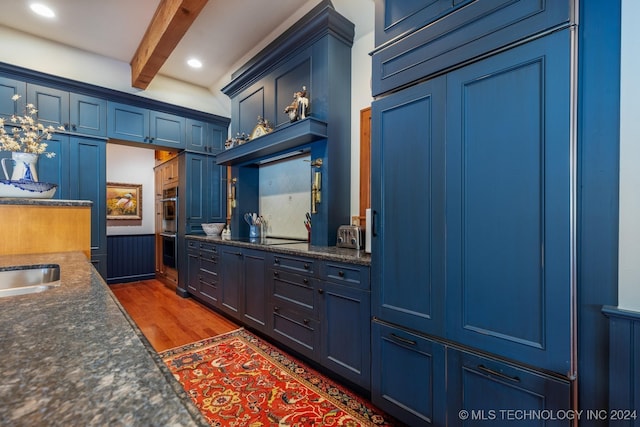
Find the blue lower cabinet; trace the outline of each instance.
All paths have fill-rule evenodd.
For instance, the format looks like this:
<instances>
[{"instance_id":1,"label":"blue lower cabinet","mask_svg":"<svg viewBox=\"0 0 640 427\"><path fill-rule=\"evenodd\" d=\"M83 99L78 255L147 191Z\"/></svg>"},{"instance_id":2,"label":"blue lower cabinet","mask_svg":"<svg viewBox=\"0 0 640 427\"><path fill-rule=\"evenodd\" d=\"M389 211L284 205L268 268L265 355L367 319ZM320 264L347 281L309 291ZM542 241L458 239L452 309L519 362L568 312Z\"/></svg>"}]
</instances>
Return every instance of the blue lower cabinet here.
<instances>
[{"instance_id":1,"label":"blue lower cabinet","mask_svg":"<svg viewBox=\"0 0 640 427\"><path fill-rule=\"evenodd\" d=\"M571 411L570 390L570 383L566 380L550 376L505 362L464 351L447 348L447 398L448 426L475 426L484 423L494 426L569 426L576 413Z\"/></svg>"},{"instance_id":2,"label":"blue lower cabinet","mask_svg":"<svg viewBox=\"0 0 640 427\"><path fill-rule=\"evenodd\" d=\"M320 299L319 305L321 326L320 343L321 363L328 368L361 387L368 390L370 385L370 292L348 286L328 282L319 282L318 292Z\"/></svg>"},{"instance_id":3,"label":"blue lower cabinet","mask_svg":"<svg viewBox=\"0 0 640 427\"><path fill-rule=\"evenodd\" d=\"M221 310L222 310L237 320L241 320L241 311L240 307L243 276L243 254L241 248L232 246L219 246L218 250L220 258L220 285L219 289L220 305Z\"/></svg>"},{"instance_id":4,"label":"blue lower cabinet","mask_svg":"<svg viewBox=\"0 0 640 427\"><path fill-rule=\"evenodd\" d=\"M267 306L264 302L267 300L266 289L267 274L266 265L266 253L258 250L243 249L243 275L242 310L243 322L249 326L262 332L266 332L267 322Z\"/></svg>"},{"instance_id":5,"label":"blue lower cabinet","mask_svg":"<svg viewBox=\"0 0 640 427\"><path fill-rule=\"evenodd\" d=\"M371 397L374 404L392 416L412 427L431 426L444 426L446 414L445 346L439 343L401 329L374 320L372 324L372 372Z\"/></svg>"}]
</instances>

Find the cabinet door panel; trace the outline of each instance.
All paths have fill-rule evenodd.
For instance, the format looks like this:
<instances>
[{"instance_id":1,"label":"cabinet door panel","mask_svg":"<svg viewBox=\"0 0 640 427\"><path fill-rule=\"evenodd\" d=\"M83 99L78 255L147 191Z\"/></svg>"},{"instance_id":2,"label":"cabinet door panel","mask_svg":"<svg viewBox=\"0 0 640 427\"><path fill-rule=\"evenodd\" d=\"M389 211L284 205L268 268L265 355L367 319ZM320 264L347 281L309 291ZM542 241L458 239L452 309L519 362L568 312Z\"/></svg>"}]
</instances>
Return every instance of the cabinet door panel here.
<instances>
[{"instance_id":1,"label":"cabinet door panel","mask_svg":"<svg viewBox=\"0 0 640 427\"><path fill-rule=\"evenodd\" d=\"M70 141L70 172L71 176L70 197L74 199L89 200L93 201L91 216L91 244L92 250L106 251L106 141L72 137Z\"/></svg>"},{"instance_id":2,"label":"cabinet door panel","mask_svg":"<svg viewBox=\"0 0 640 427\"><path fill-rule=\"evenodd\" d=\"M185 148L185 118L170 114L153 111L150 111L150 134L153 144L165 147L174 148Z\"/></svg>"},{"instance_id":3,"label":"cabinet door panel","mask_svg":"<svg viewBox=\"0 0 640 427\"><path fill-rule=\"evenodd\" d=\"M220 246L219 249L221 263L220 264L221 273L220 300L220 308L226 312L239 319L241 311L240 302L240 297L242 290L243 259L241 249L236 247L224 246Z\"/></svg>"},{"instance_id":4,"label":"cabinet door panel","mask_svg":"<svg viewBox=\"0 0 640 427\"><path fill-rule=\"evenodd\" d=\"M69 121L69 92L42 86L31 84L27 84L27 102L35 105L38 111L37 113L38 121L44 125L57 127L62 126L68 127Z\"/></svg>"},{"instance_id":5,"label":"cabinet door panel","mask_svg":"<svg viewBox=\"0 0 640 427\"><path fill-rule=\"evenodd\" d=\"M447 386L449 422L451 426L474 426L483 421L488 424L509 426L515 423L519 426L568 426L572 423L567 419L544 419L524 418L523 416L538 414L561 414L571 408L570 391L570 382L537 373L520 367L478 355L448 348L447 353L448 382ZM470 417L464 421L459 415L462 410L468 411Z\"/></svg>"},{"instance_id":6,"label":"cabinet door panel","mask_svg":"<svg viewBox=\"0 0 640 427\"><path fill-rule=\"evenodd\" d=\"M440 344L400 329L374 321L372 325L372 402L379 407L408 425L416 427L445 425L445 404L446 400L445 373L445 348Z\"/></svg>"},{"instance_id":7,"label":"cabinet door panel","mask_svg":"<svg viewBox=\"0 0 640 427\"><path fill-rule=\"evenodd\" d=\"M260 251L253 251L244 249L244 267L243 310L244 321L250 326L262 331L266 331L267 315L266 290L266 268L265 253Z\"/></svg>"},{"instance_id":8,"label":"cabinet door panel","mask_svg":"<svg viewBox=\"0 0 640 427\"><path fill-rule=\"evenodd\" d=\"M374 218L372 245L372 290L373 314L384 320L400 324L426 333L440 333L443 323L444 256L444 79L436 79L374 102L372 108L372 190L372 207Z\"/></svg>"},{"instance_id":9,"label":"cabinet door panel","mask_svg":"<svg viewBox=\"0 0 640 427\"><path fill-rule=\"evenodd\" d=\"M89 135L101 136L105 136L107 131L107 125L106 121L107 113L107 104L105 100L89 96L72 93L70 95L70 115L71 131Z\"/></svg>"},{"instance_id":10,"label":"cabinet door panel","mask_svg":"<svg viewBox=\"0 0 640 427\"><path fill-rule=\"evenodd\" d=\"M24 82L4 77L0 77L0 117L7 119L14 115L23 115L25 106L26 83ZM17 101L12 100L13 95L22 95Z\"/></svg>"},{"instance_id":11,"label":"cabinet door panel","mask_svg":"<svg viewBox=\"0 0 640 427\"><path fill-rule=\"evenodd\" d=\"M366 389L370 388L370 353L371 347L370 336L370 293L362 290L335 284L330 282L320 283L321 303L321 363L328 368Z\"/></svg>"},{"instance_id":12,"label":"cabinet door panel","mask_svg":"<svg viewBox=\"0 0 640 427\"><path fill-rule=\"evenodd\" d=\"M204 200L203 202L207 204L206 209L206 222L226 222L226 196L226 166L217 165L215 156L208 156L206 159L207 167L206 190L203 194Z\"/></svg>"},{"instance_id":13,"label":"cabinet door panel","mask_svg":"<svg viewBox=\"0 0 640 427\"><path fill-rule=\"evenodd\" d=\"M447 336L462 343L536 366L564 373L569 371L571 335L571 210L570 81L570 48L568 30L524 45L451 73L447 78L447 291Z\"/></svg>"},{"instance_id":14,"label":"cabinet door panel","mask_svg":"<svg viewBox=\"0 0 640 427\"><path fill-rule=\"evenodd\" d=\"M108 114L109 118L108 125L108 137L137 142L148 142L149 114L149 110L122 104L109 102L108 105Z\"/></svg>"}]
</instances>

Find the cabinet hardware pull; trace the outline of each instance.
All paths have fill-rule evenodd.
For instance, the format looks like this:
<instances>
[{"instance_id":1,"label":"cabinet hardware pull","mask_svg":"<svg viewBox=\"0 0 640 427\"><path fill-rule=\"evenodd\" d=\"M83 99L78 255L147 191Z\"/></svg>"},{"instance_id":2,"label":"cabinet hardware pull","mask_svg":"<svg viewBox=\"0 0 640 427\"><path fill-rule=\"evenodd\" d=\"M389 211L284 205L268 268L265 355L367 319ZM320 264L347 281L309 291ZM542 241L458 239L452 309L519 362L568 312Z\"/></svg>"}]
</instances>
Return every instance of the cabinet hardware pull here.
<instances>
[{"instance_id":1,"label":"cabinet hardware pull","mask_svg":"<svg viewBox=\"0 0 640 427\"><path fill-rule=\"evenodd\" d=\"M242 256L242 252L236 252L235 255L240 256Z\"/></svg>"},{"instance_id":2,"label":"cabinet hardware pull","mask_svg":"<svg viewBox=\"0 0 640 427\"><path fill-rule=\"evenodd\" d=\"M319 291L318 292L319 294L323 294L324 292L325 291L321 288L317 290Z\"/></svg>"},{"instance_id":3,"label":"cabinet hardware pull","mask_svg":"<svg viewBox=\"0 0 640 427\"><path fill-rule=\"evenodd\" d=\"M303 281L304 284L308 284L309 282L310 281L306 278L304 278Z\"/></svg>"},{"instance_id":4,"label":"cabinet hardware pull","mask_svg":"<svg viewBox=\"0 0 640 427\"><path fill-rule=\"evenodd\" d=\"M304 269L308 270L310 268L309 264L305 263L303 267L304 267Z\"/></svg>"},{"instance_id":5,"label":"cabinet hardware pull","mask_svg":"<svg viewBox=\"0 0 640 427\"><path fill-rule=\"evenodd\" d=\"M504 379L514 382L518 382L518 383L522 380L517 376L510 376L495 370L488 368L483 365L479 365L478 364L477 369L491 375Z\"/></svg>"},{"instance_id":6,"label":"cabinet hardware pull","mask_svg":"<svg viewBox=\"0 0 640 427\"><path fill-rule=\"evenodd\" d=\"M339 271L338 274L339 277L344 277L345 273L343 271Z\"/></svg>"},{"instance_id":7,"label":"cabinet hardware pull","mask_svg":"<svg viewBox=\"0 0 640 427\"><path fill-rule=\"evenodd\" d=\"M274 312L279 312L280 308L278 306L274 306Z\"/></svg>"},{"instance_id":8,"label":"cabinet hardware pull","mask_svg":"<svg viewBox=\"0 0 640 427\"><path fill-rule=\"evenodd\" d=\"M277 277L275 278L279 277L279 272L275 271L274 271L273 275L275 276L273 277Z\"/></svg>"},{"instance_id":9,"label":"cabinet hardware pull","mask_svg":"<svg viewBox=\"0 0 640 427\"><path fill-rule=\"evenodd\" d=\"M396 340L402 343L414 346L417 345L417 342L403 337L397 335L393 333L391 333L391 337Z\"/></svg>"},{"instance_id":10,"label":"cabinet hardware pull","mask_svg":"<svg viewBox=\"0 0 640 427\"><path fill-rule=\"evenodd\" d=\"M373 210L372 209L371 228L371 233L373 237L377 237L377 233L375 225L376 225L376 223L377 211Z\"/></svg>"},{"instance_id":11,"label":"cabinet hardware pull","mask_svg":"<svg viewBox=\"0 0 640 427\"><path fill-rule=\"evenodd\" d=\"M305 319L307 318L303 319L303 323L306 325L308 325L310 321L308 320L310 319Z\"/></svg>"},{"instance_id":12,"label":"cabinet hardware pull","mask_svg":"<svg viewBox=\"0 0 640 427\"><path fill-rule=\"evenodd\" d=\"M280 262L281 261L277 258L275 258L274 261L275 264L279 264Z\"/></svg>"}]
</instances>

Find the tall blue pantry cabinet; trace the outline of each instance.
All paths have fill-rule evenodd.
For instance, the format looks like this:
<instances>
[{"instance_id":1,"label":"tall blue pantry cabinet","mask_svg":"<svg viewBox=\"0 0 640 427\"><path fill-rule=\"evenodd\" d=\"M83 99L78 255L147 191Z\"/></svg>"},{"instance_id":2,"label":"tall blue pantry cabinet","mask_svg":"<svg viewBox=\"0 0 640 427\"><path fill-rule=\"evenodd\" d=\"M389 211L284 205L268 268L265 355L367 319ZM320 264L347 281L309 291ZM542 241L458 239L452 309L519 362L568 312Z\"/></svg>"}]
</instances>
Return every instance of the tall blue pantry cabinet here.
<instances>
[{"instance_id":1,"label":"tall blue pantry cabinet","mask_svg":"<svg viewBox=\"0 0 640 427\"><path fill-rule=\"evenodd\" d=\"M494 0L424 1L376 0L376 47L372 54L372 213L372 401L410 426L476 425L490 420L493 425L513 425L508 410L561 412L569 409L606 407L606 393L591 390L602 379L592 372L606 368L606 354L582 351L590 346L606 345L607 337L599 333L605 318L589 311L579 299L598 288L598 304L611 302L615 282L592 284L578 268L580 220L616 221L613 210L598 217L597 195L578 183L605 167L609 179L618 172L608 156L588 162L577 127L579 112L589 110L582 99L590 79L580 80L580 52L590 52L578 43L596 19L589 1L579 28L577 14L583 2L568 0L551 2ZM616 34L616 8L613 4L600 21L602 34ZM571 425L567 419L526 419L527 425ZM593 324L595 334L586 334L578 320ZM615 122L615 112L598 119L601 125ZM600 268L605 271L614 264L608 254ZM588 133L591 124L580 129Z\"/></svg>"}]
</instances>

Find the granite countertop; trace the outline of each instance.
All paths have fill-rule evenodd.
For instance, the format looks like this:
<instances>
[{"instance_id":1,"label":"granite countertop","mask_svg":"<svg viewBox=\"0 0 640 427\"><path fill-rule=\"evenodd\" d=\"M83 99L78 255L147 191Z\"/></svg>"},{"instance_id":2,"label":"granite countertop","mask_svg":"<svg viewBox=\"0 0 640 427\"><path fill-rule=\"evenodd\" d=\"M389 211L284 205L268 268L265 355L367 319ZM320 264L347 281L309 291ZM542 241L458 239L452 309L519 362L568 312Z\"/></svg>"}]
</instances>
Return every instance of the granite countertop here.
<instances>
[{"instance_id":1,"label":"granite countertop","mask_svg":"<svg viewBox=\"0 0 640 427\"><path fill-rule=\"evenodd\" d=\"M72 200L50 199L42 199L20 198L0 198L0 205L30 205L53 206L92 206L93 202L89 200Z\"/></svg>"},{"instance_id":2,"label":"granite countertop","mask_svg":"<svg viewBox=\"0 0 640 427\"><path fill-rule=\"evenodd\" d=\"M208 424L136 326L122 308L104 282L81 252L68 253L0 256L0 269L21 265L46 264L59 264L61 271L60 286L41 293L0 298L0 348L3 354L0 363L0 425L25 426L45 425L126 426L204 426Z\"/></svg>"},{"instance_id":3,"label":"granite countertop","mask_svg":"<svg viewBox=\"0 0 640 427\"><path fill-rule=\"evenodd\" d=\"M306 242L296 242L292 240L285 239L267 238L259 239L239 238L223 239L217 236L195 235L185 235L186 238L207 242L262 250L272 252L309 257L324 260L335 261L368 266L371 264L371 255L363 250L359 250L332 246L327 247L310 245Z\"/></svg>"}]
</instances>

